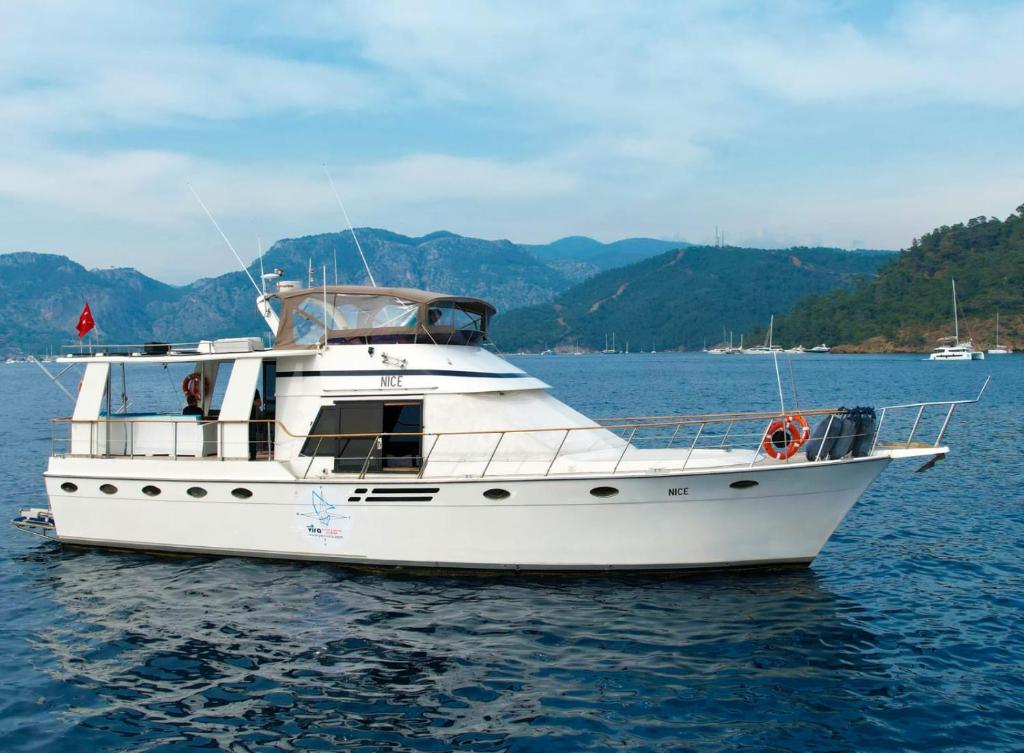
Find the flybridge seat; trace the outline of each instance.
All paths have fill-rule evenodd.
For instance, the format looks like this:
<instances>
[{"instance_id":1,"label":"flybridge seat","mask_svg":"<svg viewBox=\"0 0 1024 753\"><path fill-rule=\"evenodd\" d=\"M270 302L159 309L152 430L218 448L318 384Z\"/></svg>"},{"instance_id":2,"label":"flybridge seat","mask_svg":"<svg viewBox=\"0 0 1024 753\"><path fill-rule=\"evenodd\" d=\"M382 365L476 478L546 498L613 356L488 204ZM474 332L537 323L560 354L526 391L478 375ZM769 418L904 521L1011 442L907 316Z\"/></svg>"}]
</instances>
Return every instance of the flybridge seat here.
<instances>
[{"instance_id":1,"label":"flybridge seat","mask_svg":"<svg viewBox=\"0 0 1024 753\"><path fill-rule=\"evenodd\" d=\"M202 457L217 454L217 422L206 421L195 415L186 415L146 413L128 413L109 416L103 415L98 427L98 446L111 456Z\"/></svg>"},{"instance_id":2,"label":"flybridge seat","mask_svg":"<svg viewBox=\"0 0 1024 753\"><path fill-rule=\"evenodd\" d=\"M418 290L399 288L370 288L358 286L329 286L280 292L275 296L281 303L280 321L275 342L277 348L312 348L322 344L427 343L449 345L479 345L486 337L489 321L497 309L481 299L450 296Z\"/></svg>"}]
</instances>

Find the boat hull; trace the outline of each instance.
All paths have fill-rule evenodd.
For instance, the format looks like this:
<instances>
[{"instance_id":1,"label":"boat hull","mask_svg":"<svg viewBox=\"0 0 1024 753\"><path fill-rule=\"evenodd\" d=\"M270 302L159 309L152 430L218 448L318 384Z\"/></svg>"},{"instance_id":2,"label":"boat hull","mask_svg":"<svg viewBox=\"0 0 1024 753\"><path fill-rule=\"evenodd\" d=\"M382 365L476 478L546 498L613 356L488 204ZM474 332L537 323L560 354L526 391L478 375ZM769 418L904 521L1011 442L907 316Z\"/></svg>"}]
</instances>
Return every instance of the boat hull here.
<instances>
[{"instance_id":1,"label":"boat hull","mask_svg":"<svg viewBox=\"0 0 1024 753\"><path fill-rule=\"evenodd\" d=\"M358 565L428 567L451 569L590 570L666 570L811 563L855 501L889 462L887 455L839 462L766 466L743 470L640 476L468 480L322 479L314 481L231 479L231 468L219 463L219 479L199 481L170 473L160 478L128 478L117 473L126 463L117 460L91 461L89 475L75 474L56 457L45 477L58 540L66 544L154 551L324 561ZM496 489L509 493L505 499L491 499L483 493ZM199 486L207 493L201 498L189 497L188 489ZM240 488L252 493L247 500L232 495ZM104 483L118 487L111 495L99 490ZM159 488L157 497L141 492L146 486ZM179 474L191 464L175 463Z\"/></svg>"}]
</instances>

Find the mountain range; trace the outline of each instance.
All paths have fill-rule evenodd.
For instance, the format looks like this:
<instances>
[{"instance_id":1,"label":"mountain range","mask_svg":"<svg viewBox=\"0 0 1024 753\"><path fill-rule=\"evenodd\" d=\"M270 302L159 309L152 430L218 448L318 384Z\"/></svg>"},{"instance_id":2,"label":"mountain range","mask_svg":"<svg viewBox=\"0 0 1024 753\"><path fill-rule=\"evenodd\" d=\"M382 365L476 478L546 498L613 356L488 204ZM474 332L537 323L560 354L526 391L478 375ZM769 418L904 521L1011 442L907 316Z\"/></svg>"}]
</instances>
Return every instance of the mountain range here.
<instances>
[{"instance_id":1,"label":"mountain range","mask_svg":"<svg viewBox=\"0 0 1024 753\"><path fill-rule=\"evenodd\" d=\"M98 336L106 343L135 343L151 340L186 343L200 338L262 334L266 329L254 306L256 292L242 271L199 280L183 286L168 285L129 268L89 270L62 255L35 253L0 254L0 354L54 351L75 338L73 328L86 299L96 320ZM571 238L546 245L519 245L506 240L493 241L464 237L443 230L420 237L410 237L380 229L360 228L355 231L378 284L421 288L486 298L503 310L544 302L619 259L623 264L655 250L680 244L641 238L606 244L587 238ZM280 240L263 257L264 269L283 268L288 278L305 281L311 268L313 282L364 284L367 280L351 233L347 231ZM248 270L259 279L259 259Z\"/></svg>"}]
</instances>

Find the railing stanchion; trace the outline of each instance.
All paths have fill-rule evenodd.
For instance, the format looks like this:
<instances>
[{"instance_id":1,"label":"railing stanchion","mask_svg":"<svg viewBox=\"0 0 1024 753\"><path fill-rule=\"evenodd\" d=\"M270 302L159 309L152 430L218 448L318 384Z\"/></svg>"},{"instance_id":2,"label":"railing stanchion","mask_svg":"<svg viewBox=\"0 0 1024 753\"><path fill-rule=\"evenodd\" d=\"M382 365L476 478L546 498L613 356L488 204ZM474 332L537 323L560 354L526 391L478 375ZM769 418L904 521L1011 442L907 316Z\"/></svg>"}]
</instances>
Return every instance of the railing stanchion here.
<instances>
[{"instance_id":1,"label":"railing stanchion","mask_svg":"<svg viewBox=\"0 0 1024 753\"><path fill-rule=\"evenodd\" d=\"M481 478L484 478L494 458L499 447L505 436L506 432L501 432L489 458L481 474ZM564 444L564 437L563 442Z\"/></svg>"},{"instance_id":2,"label":"railing stanchion","mask_svg":"<svg viewBox=\"0 0 1024 753\"><path fill-rule=\"evenodd\" d=\"M416 478L423 478L429 460L440 438L440 435L434 434L434 438L431 444L426 456L421 458L421 465ZM423 437L428 435L421 435L421 442Z\"/></svg>"},{"instance_id":3,"label":"railing stanchion","mask_svg":"<svg viewBox=\"0 0 1024 753\"><path fill-rule=\"evenodd\" d=\"M377 433L371 443L370 448L364 461L362 468L358 477L360 479L364 479L368 470L373 454L374 450L378 449L378 448L382 435Z\"/></svg>"},{"instance_id":4,"label":"railing stanchion","mask_svg":"<svg viewBox=\"0 0 1024 753\"><path fill-rule=\"evenodd\" d=\"M563 437L544 475L548 476L553 466L556 461L559 454L566 441L570 431L570 429L566 429L564 433Z\"/></svg>"},{"instance_id":5,"label":"railing stanchion","mask_svg":"<svg viewBox=\"0 0 1024 753\"><path fill-rule=\"evenodd\" d=\"M705 425L703 422L699 427L694 439L689 449L681 470L685 470L688 463L693 453L701 435Z\"/></svg>"},{"instance_id":6,"label":"railing stanchion","mask_svg":"<svg viewBox=\"0 0 1024 753\"><path fill-rule=\"evenodd\" d=\"M907 440L906 447L910 448L912 444L914 435L915 435L917 430L925 408L925 406L921 405L918 410L910 433Z\"/></svg>"},{"instance_id":7,"label":"railing stanchion","mask_svg":"<svg viewBox=\"0 0 1024 753\"><path fill-rule=\"evenodd\" d=\"M823 437L817 453L815 459L816 462L821 460L821 454L825 447L826 443L825 439L828 437L836 414L829 415L829 421L826 427L825 433Z\"/></svg>"},{"instance_id":8,"label":"railing stanchion","mask_svg":"<svg viewBox=\"0 0 1024 753\"><path fill-rule=\"evenodd\" d=\"M768 433L772 423L770 420L763 432L755 450L753 457L748 467L752 469L757 460L760 450L763 445L765 440L768 436Z\"/></svg>"},{"instance_id":9,"label":"railing stanchion","mask_svg":"<svg viewBox=\"0 0 1024 753\"><path fill-rule=\"evenodd\" d=\"M612 474L616 472L632 442L639 427L634 426L630 434L629 439L627 439L624 447L613 469Z\"/></svg>"},{"instance_id":10,"label":"railing stanchion","mask_svg":"<svg viewBox=\"0 0 1024 753\"><path fill-rule=\"evenodd\" d=\"M875 436L871 448L870 454L874 453L881 436L881 429L885 419L887 408L883 407L881 410L878 423L875 429Z\"/></svg>"},{"instance_id":11,"label":"railing stanchion","mask_svg":"<svg viewBox=\"0 0 1024 753\"><path fill-rule=\"evenodd\" d=\"M937 437L933 446L938 447L941 443L942 439L950 421L957 403L951 403Z\"/></svg>"}]
</instances>

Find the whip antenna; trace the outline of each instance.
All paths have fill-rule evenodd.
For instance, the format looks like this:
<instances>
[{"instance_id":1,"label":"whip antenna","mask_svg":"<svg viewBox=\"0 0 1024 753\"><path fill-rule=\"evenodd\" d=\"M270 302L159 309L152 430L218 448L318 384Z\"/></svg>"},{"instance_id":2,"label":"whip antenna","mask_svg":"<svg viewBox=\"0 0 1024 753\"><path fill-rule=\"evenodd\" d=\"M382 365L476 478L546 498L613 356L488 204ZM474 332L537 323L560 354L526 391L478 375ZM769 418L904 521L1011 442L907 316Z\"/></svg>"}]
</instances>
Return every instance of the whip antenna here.
<instances>
[{"instance_id":1,"label":"whip antenna","mask_svg":"<svg viewBox=\"0 0 1024 753\"><path fill-rule=\"evenodd\" d=\"M323 167L333 193L344 216L353 238L359 254L372 286L376 288L376 283L373 276L352 224L326 164Z\"/></svg>"},{"instance_id":2,"label":"whip antenna","mask_svg":"<svg viewBox=\"0 0 1024 753\"><path fill-rule=\"evenodd\" d=\"M262 295L263 292L257 284L237 252L213 216L191 184L187 184L189 189L235 257L243 270L258 293Z\"/></svg>"},{"instance_id":3,"label":"whip antenna","mask_svg":"<svg viewBox=\"0 0 1024 753\"><path fill-rule=\"evenodd\" d=\"M266 280L264 274L264 270L262 246L261 239L257 234L258 255L260 266L262 293L266 297Z\"/></svg>"}]
</instances>

